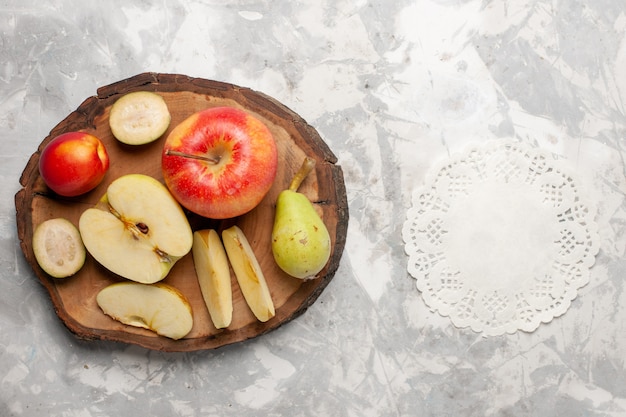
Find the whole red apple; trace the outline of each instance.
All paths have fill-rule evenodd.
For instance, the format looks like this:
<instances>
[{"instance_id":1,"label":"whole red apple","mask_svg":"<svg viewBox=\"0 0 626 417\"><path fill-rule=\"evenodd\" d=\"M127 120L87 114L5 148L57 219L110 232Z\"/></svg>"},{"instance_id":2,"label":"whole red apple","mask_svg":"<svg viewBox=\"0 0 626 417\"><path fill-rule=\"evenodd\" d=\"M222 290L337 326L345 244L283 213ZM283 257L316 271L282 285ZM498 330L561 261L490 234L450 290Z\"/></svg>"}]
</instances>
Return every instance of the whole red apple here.
<instances>
[{"instance_id":1,"label":"whole red apple","mask_svg":"<svg viewBox=\"0 0 626 417\"><path fill-rule=\"evenodd\" d=\"M41 153L39 161L39 168L40 174L48 187L58 194L64 196L71 197L86 193L94 188L101 182L109 167L109 156L103 143L96 136L83 132L68 132L58 136L48 143Z\"/></svg>"},{"instance_id":2,"label":"whole red apple","mask_svg":"<svg viewBox=\"0 0 626 417\"><path fill-rule=\"evenodd\" d=\"M271 132L263 122L243 110L231 107L214 107L195 113L174 128L166 139L162 154L162 170L167 187L180 204L189 210L204 217L215 219L223 219L235 217L246 213L258 205L272 186L277 171L277 148Z\"/></svg>"}]
</instances>

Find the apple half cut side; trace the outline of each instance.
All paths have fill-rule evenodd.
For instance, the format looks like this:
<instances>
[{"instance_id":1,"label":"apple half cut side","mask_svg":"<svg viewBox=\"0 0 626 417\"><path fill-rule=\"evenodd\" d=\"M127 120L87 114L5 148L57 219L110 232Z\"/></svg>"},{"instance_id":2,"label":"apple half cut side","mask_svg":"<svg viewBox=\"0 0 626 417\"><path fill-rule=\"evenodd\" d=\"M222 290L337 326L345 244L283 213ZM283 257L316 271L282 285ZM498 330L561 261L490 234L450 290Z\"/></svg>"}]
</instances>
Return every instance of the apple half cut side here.
<instances>
[{"instance_id":1,"label":"apple half cut side","mask_svg":"<svg viewBox=\"0 0 626 417\"><path fill-rule=\"evenodd\" d=\"M254 253L243 231L238 226L232 226L222 232L222 239L228 258L233 269L238 283L245 300L252 312L259 321L265 322L275 316L275 310L272 298L262 270Z\"/></svg>"},{"instance_id":2,"label":"apple half cut side","mask_svg":"<svg viewBox=\"0 0 626 417\"><path fill-rule=\"evenodd\" d=\"M164 185L152 177L141 174L129 174L118 178L109 185L106 193L95 207L85 210L79 220L79 230L84 244L88 252L103 266L119 276L141 283L150 284L164 279L176 262L191 250L193 239L191 227L181 207Z\"/></svg>"},{"instance_id":3,"label":"apple half cut side","mask_svg":"<svg viewBox=\"0 0 626 417\"><path fill-rule=\"evenodd\" d=\"M193 326L193 313L189 303L182 293L172 286L162 283L149 285L132 282L122 282L108 285L96 295L96 302L105 314L124 324L149 329L160 335L176 340L184 337L190 332Z\"/></svg>"},{"instance_id":4,"label":"apple half cut side","mask_svg":"<svg viewBox=\"0 0 626 417\"><path fill-rule=\"evenodd\" d=\"M227 255L217 232L211 228L194 232L194 238L192 250L194 265L202 295L216 330L228 327L232 320L233 309L231 279Z\"/></svg>"}]
</instances>

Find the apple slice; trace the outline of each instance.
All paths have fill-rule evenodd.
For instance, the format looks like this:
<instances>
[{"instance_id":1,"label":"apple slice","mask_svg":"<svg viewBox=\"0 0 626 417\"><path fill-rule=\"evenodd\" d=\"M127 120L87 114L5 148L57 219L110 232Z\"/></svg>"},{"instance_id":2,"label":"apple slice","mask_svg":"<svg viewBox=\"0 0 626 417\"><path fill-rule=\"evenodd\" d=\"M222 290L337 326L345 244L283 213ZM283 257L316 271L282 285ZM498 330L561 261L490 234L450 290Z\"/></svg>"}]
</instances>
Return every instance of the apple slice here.
<instances>
[{"instance_id":1,"label":"apple slice","mask_svg":"<svg viewBox=\"0 0 626 417\"><path fill-rule=\"evenodd\" d=\"M85 210L79 219L79 229L86 249L97 261L112 272L123 277L137 282L149 284L163 280L177 261L191 250L193 239L192 230L182 209L163 184L149 176L141 174L129 174L118 178L110 184L105 195L95 207Z\"/></svg>"},{"instance_id":2,"label":"apple slice","mask_svg":"<svg viewBox=\"0 0 626 417\"><path fill-rule=\"evenodd\" d=\"M53 277L58 278L65 278L73 275L81 269L84 263L86 256L85 248L82 242L78 229L68 220L64 218L54 218L45 221L37 226L33 235L33 251L36 259L41 268L47 273Z\"/></svg>"},{"instance_id":3,"label":"apple slice","mask_svg":"<svg viewBox=\"0 0 626 417\"><path fill-rule=\"evenodd\" d=\"M232 320L233 306L230 270L227 256L222 243L216 231L211 228L194 232L194 236L192 249L194 264L202 295L214 325L218 329L229 327Z\"/></svg>"},{"instance_id":4,"label":"apple slice","mask_svg":"<svg viewBox=\"0 0 626 417\"><path fill-rule=\"evenodd\" d=\"M241 229L235 225L222 232L223 243L225 248L231 265L235 273L239 286L246 301L251 310L258 320L265 322L274 317L275 313L274 306L269 289L262 271L257 259L248 241Z\"/></svg>"},{"instance_id":5,"label":"apple slice","mask_svg":"<svg viewBox=\"0 0 626 417\"><path fill-rule=\"evenodd\" d=\"M109 124L112 132L116 139L123 143L131 145L140 145L152 142L162 136L168 128L171 121L171 116L166 103L162 97L156 93L145 91L138 91L124 95L115 102L111 108L109 115Z\"/></svg>"},{"instance_id":6,"label":"apple slice","mask_svg":"<svg viewBox=\"0 0 626 417\"><path fill-rule=\"evenodd\" d=\"M186 297L175 288L163 283L150 285L131 282L119 282L106 287L99 292L96 297L97 303L105 314L122 323L151 330L160 335L176 340L184 337L190 332L193 326L193 315L191 307Z\"/></svg>"}]
</instances>

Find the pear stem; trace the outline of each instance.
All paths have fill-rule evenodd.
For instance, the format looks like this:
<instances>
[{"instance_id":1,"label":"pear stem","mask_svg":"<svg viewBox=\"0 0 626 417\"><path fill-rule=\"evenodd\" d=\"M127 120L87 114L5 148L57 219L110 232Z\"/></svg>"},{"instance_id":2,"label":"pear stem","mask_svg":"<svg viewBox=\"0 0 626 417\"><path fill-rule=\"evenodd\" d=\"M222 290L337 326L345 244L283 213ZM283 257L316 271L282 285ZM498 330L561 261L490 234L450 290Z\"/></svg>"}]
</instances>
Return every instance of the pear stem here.
<instances>
[{"instance_id":1,"label":"pear stem","mask_svg":"<svg viewBox=\"0 0 626 417\"><path fill-rule=\"evenodd\" d=\"M195 155L169 149L164 153L167 155L178 156L187 158L200 160L214 164L215 164L219 163L220 159L218 158L214 158L204 155Z\"/></svg>"},{"instance_id":2,"label":"pear stem","mask_svg":"<svg viewBox=\"0 0 626 417\"><path fill-rule=\"evenodd\" d=\"M291 182L289 188L290 191L297 191L301 184L308 174L312 171L316 164L316 161L312 158L306 157L301 167L297 173L296 173Z\"/></svg>"}]
</instances>

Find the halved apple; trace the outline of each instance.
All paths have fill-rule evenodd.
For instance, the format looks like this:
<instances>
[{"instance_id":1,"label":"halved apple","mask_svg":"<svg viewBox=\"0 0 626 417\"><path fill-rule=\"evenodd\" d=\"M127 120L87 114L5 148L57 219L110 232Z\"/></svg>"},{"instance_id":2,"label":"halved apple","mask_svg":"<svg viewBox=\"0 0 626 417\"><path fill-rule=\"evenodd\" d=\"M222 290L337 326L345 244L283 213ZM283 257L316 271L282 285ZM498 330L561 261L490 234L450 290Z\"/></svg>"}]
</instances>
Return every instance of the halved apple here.
<instances>
[{"instance_id":1,"label":"halved apple","mask_svg":"<svg viewBox=\"0 0 626 417\"><path fill-rule=\"evenodd\" d=\"M176 340L184 337L190 332L193 326L193 315L191 307L185 296L172 286L162 283L149 285L126 281L109 285L100 291L96 297L97 303L105 314L122 323L151 330L160 335Z\"/></svg>"},{"instance_id":2,"label":"halved apple","mask_svg":"<svg viewBox=\"0 0 626 417\"><path fill-rule=\"evenodd\" d=\"M129 174L118 178L109 185L107 192L96 206L85 210L79 219L79 228L83 242L88 252L101 264L112 272L130 280L148 284L157 282L165 278L176 262L191 250L193 239L192 230L182 209L163 184L149 176L141 174Z\"/></svg>"},{"instance_id":3,"label":"halved apple","mask_svg":"<svg viewBox=\"0 0 626 417\"><path fill-rule=\"evenodd\" d=\"M263 273L256 257L246 237L241 229L235 225L222 232L223 243L232 267L235 273L239 286L246 301L251 310L258 320L265 322L275 316L275 310L272 298Z\"/></svg>"},{"instance_id":4,"label":"halved apple","mask_svg":"<svg viewBox=\"0 0 626 417\"><path fill-rule=\"evenodd\" d=\"M194 264L202 295L214 325L218 329L229 327L232 320L233 306L230 270L227 256L222 243L216 231L212 229L195 231L192 249Z\"/></svg>"}]
</instances>

